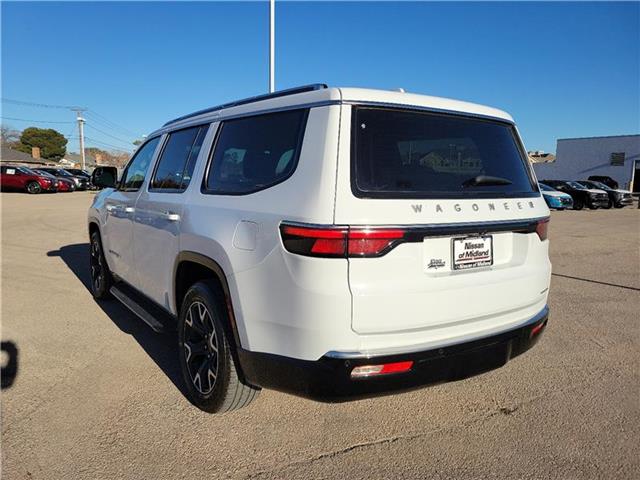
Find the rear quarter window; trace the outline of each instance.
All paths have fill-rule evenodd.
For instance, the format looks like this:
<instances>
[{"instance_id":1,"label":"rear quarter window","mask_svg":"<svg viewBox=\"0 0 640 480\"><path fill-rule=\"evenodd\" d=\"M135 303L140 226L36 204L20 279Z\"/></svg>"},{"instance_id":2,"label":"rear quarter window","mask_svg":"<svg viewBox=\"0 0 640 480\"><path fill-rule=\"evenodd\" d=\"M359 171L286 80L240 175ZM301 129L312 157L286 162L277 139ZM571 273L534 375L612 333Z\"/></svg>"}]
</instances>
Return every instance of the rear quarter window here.
<instances>
[{"instance_id":1,"label":"rear quarter window","mask_svg":"<svg viewBox=\"0 0 640 480\"><path fill-rule=\"evenodd\" d=\"M538 191L512 124L463 116L406 110L360 107L354 107L352 130L352 190L356 196L367 198L453 198L538 196ZM485 176L485 183L472 181ZM486 177L495 177L493 182L486 182Z\"/></svg>"},{"instance_id":2,"label":"rear quarter window","mask_svg":"<svg viewBox=\"0 0 640 480\"><path fill-rule=\"evenodd\" d=\"M250 194L270 187L282 182L292 175L297 165L304 133L308 109L279 112L223 121L217 136L213 153L205 180L203 193L237 195Z\"/></svg>"}]
</instances>

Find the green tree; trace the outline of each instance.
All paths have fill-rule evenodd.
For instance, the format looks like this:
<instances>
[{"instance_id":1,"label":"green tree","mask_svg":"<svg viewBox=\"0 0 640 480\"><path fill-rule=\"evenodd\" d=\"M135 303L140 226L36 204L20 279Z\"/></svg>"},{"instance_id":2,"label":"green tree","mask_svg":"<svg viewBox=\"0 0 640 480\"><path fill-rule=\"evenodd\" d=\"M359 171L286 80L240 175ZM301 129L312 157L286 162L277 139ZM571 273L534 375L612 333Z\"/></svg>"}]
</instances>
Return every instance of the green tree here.
<instances>
[{"instance_id":1,"label":"green tree","mask_svg":"<svg viewBox=\"0 0 640 480\"><path fill-rule=\"evenodd\" d=\"M34 127L29 127L23 131L16 149L29 154L32 152L32 147L39 147L40 151L41 157L45 159L56 160L63 158L66 152L67 139L61 134L55 130L51 129L42 129Z\"/></svg>"}]
</instances>

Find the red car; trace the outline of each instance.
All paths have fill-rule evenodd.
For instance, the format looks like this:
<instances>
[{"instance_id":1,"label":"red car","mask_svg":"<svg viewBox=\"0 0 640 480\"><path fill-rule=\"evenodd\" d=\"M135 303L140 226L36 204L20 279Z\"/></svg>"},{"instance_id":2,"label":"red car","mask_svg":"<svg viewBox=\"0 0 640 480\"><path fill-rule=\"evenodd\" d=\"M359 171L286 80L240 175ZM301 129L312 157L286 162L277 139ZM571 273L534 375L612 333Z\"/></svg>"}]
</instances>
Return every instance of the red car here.
<instances>
[{"instance_id":1,"label":"red car","mask_svg":"<svg viewBox=\"0 0 640 480\"><path fill-rule=\"evenodd\" d=\"M57 192L72 192L76 190L76 187L74 182L65 178L61 177L56 177L45 171L38 169L33 169L34 172L38 174L46 177L51 179L55 182L57 182Z\"/></svg>"},{"instance_id":2,"label":"red car","mask_svg":"<svg viewBox=\"0 0 640 480\"><path fill-rule=\"evenodd\" d=\"M25 191L32 194L36 194L45 191L57 192L58 183L53 179L44 176L25 167L13 166L0 166L0 183L3 189Z\"/></svg>"}]
</instances>

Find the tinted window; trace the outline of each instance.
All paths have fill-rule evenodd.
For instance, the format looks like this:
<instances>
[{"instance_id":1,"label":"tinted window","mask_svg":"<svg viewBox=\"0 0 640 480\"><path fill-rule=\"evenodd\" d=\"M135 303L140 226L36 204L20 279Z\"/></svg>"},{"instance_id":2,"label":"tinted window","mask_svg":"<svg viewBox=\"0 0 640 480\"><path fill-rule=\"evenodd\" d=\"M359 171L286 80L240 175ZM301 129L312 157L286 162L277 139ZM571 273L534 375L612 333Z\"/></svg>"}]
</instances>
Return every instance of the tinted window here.
<instances>
[{"instance_id":1,"label":"tinted window","mask_svg":"<svg viewBox=\"0 0 640 480\"><path fill-rule=\"evenodd\" d=\"M124 190L132 190L134 191L140 188L145 178L146 173L151 162L156 148L161 137L157 137L150 140L141 147L136 153L128 165L123 177L121 184L121 188Z\"/></svg>"},{"instance_id":2,"label":"tinted window","mask_svg":"<svg viewBox=\"0 0 640 480\"><path fill-rule=\"evenodd\" d=\"M239 194L255 192L281 182L292 174L296 166L308 110L296 110L226 121L222 123L206 183L206 189L213 193Z\"/></svg>"},{"instance_id":3,"label":"tinted window","mask_svg":"<svg viewBox=\"0 0 640 480\"><path fill-rule=\"evenodd\" d=\"M158 163L154 177L151 183L151 189L174 190L182 191L187 188L191 178L195 164L197 158L205 135L209 125L205 126L200 126L182 130L171 133Z\"/></svg>"},{"instance_id":4,"label":"tinted window","mask_svg":"<svg viewBox=\"0 0 640 480\"><path fill-rule=\"evenodd\" d=\"M442 197L507 196L530 195L537 191L510 124L460 116L375 108L355 108L352 141L354 142L353 187L355 195L366 197Z\"/></svg>"}]
</instances>

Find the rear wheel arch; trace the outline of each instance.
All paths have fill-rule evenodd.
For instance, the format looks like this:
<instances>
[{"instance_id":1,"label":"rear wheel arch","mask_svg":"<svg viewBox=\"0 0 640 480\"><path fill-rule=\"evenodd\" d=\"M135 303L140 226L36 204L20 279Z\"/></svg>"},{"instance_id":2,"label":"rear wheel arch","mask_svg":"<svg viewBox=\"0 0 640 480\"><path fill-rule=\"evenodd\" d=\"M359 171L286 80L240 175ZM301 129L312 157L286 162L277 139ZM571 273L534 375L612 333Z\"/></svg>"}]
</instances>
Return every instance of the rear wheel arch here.
<instances>
[{"instance_id":1,"label":"rear wheel arch","mask_svg":"<svg viewBox=\"0 0 640 480\"><path fill-rule=\"evenodd\" d=\"M225 325L227 335L235 350L241 347L231 295L225 273L221 266L214 260L209 257L195 252L187 251L183 251L178 254L174 265L173 284L174 302L177 314L179 315L183 299L190 287L199 281L208 279L213 280L225 301L229 321L229 325Z\"/></svg>"}]
</instances>

